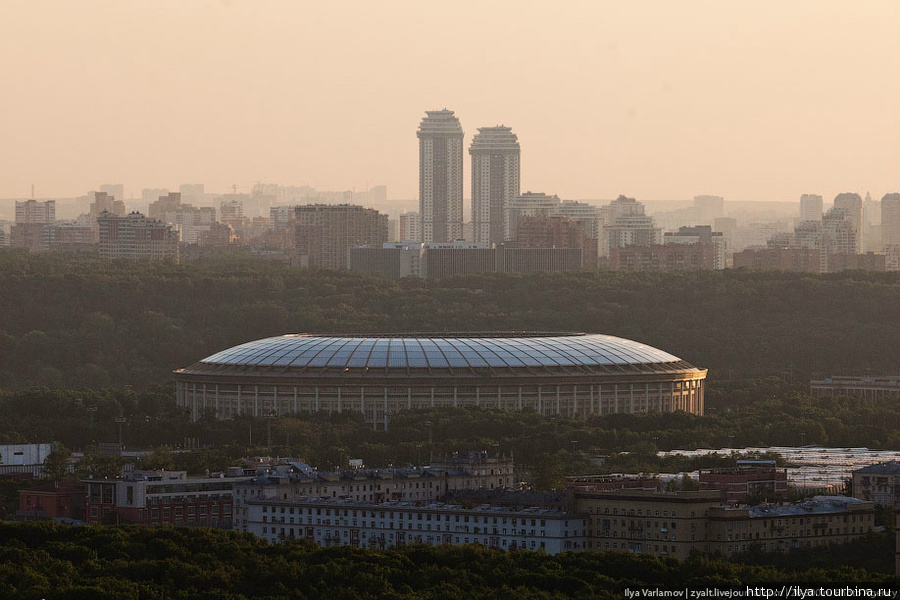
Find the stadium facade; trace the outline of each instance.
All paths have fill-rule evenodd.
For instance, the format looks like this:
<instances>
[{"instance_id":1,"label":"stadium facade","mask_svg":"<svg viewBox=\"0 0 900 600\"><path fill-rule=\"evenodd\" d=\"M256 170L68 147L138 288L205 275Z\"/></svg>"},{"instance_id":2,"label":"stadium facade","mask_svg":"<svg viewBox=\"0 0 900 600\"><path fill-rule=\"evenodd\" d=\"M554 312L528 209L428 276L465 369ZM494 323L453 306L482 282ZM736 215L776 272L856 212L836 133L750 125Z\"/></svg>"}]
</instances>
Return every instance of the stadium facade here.
<instances>
[{"instance_id":1,"label":"stadium facade","mask_svg":"<svg viewBox=\"0 0 900 600\"><path fill-rule=\"evenodd\" d=\"M243 414L256 416L356 411L376 429L388 428L391 415L406 409L477 406L484 408L534 411L547 415L582 417L620 413L683 411L703 415L705 369L699 369L677 357L641 343L604 334L493 332L456 334L442 333L371 335L292 334L249 342L220 352L175 372L178 406L190 411L194 420L207 413L224 420Z\"/></svg>"}]
</instances>

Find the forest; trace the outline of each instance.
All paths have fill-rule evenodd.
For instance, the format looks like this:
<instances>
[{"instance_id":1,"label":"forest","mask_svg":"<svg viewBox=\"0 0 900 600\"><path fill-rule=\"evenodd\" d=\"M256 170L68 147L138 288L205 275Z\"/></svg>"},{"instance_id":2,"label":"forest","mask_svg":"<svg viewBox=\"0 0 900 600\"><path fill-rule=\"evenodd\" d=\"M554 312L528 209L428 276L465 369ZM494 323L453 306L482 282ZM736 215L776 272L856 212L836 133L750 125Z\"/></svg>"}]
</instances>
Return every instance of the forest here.
<instances>
[{"instance_id":1,"label":"forest","mask_svg":"<svg viewBox=\"0 0 900 600\"><path fill-rule=\"evenodd\" d=\"M681 448L815 444L900 449L900 409L891 401L863 402L844 397L817 401L807 395L809 376L844 373L892 374L900 363L900 274L849 272L821 275L772 272L598 273L537 274L532 276L482 275L437 282L408 279L392 282L348 272L300 270L236 260L189 263L105 263L89 257L32 254L0 249L0 441L8 443L54 441L95 458L97 443L122 440L127 448L203 448L189 455L174 453L153 460L198 472L220 469L241 455L266 454L300 457L321 468L334 468L353 455L371 465L423 463L426 457L479 447L509 453L532 472L537 487L552 488L567 474L586 472L589 456L603 456L608 470L674 472L693 466L678 458L658 459L655 451ZM171 372L220 350L252 339L298 331L374 332L494 329L604 332L652 344L709 370L704 418L683 414L612 415L582 420L475 410L419 411L395 415L389 432L374 432L351 415L304 415L267 421L245 417L224 423L204 418L195 423L174 406ZM113 467L98 459L85 463L101 471Z\"/></svg>"},{"instance_id":2,"label":"forest","mask_svg":"<svg viewBox=\"0 0 900 600\"><path fill-rule=\"evenodd\" d=\"M171 380L171 372L235 344L290 332L383 332L525 330L578 331L616 335L659 347L709 371L710 392L727 391L729 384L773 375L805 384L811 374L893 373L900 361L900 273L867 273L852 271L823 275L733 270L672 273L584 272L519 276L487 274L435 282L408 278L393 282L349 272L305 270L239 260L194 262L189 264L103 262L90 257L30 254L12 248L0 250L0 389L21 389L36 386L77 389L145 388Z\"/></svg>"},{"instance_id":3,"label":"forest","mask_svg":"<svg viewBox=\"0 0 900 600\"><path fill-rule=\"evenodd\" d=\"M553 556L525 551L504 552L477 546L408 546L394 550L374 551L348 547L321 548L301 541L272 545L249 534L209 529L118 527L69 527L46 523L4 524L0 525L0 597L24 600L137 600L188 599L192 600L373 599L481 599L514 598L521 600L587 599L622 598L625 590L653 587L668 589L744 589L752 583L875 584L891 587L889 536L885 535L816 554L791 554L774 558L758 553L735 562L720 557L696 556L682 562L663 557L611 552L566 553ZM821 559L828 553L842 556L840 567L822 568Z\"/></svg>"}]
</instances>

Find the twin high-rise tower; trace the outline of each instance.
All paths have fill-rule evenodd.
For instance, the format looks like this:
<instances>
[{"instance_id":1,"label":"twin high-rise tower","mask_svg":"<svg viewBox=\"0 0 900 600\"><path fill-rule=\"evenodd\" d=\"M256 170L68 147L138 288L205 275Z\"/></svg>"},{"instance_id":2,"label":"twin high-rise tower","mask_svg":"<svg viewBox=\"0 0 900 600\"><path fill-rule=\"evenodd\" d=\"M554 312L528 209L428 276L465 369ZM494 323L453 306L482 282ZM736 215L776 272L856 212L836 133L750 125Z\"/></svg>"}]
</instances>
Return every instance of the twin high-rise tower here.
<instances>
[{"instance_id":1,"label":"twin high-rise tower","mask_svg":"<svg viewBox=\"0 0 900 600\"><path fill-rule=\"evenodd\" d=\"M462 238L462 159L463 131L453 111L427 111L417 133L419 139L420 189L419 201L422 224L422 238L424 242L449 242ZM478 128L469 151L472 158L472 201L473 241L477 243L499 243L513 238L516 232L510 230L509 209L513 199L520 194L520 149L517 138L508 126Z\"/></svg>"},{"instance_id":2,"label":"twin high-rise tower","mask_svg":"<svg viewBox=\"0 0 900 600\"><path fill-rule=\"evenodd\" d=\"M439 111L427 111L417 133L419 140L419 211L422 224L422 242L451 242L462 237L463 211L463 130L453 111L444 109Z\"/></svg>"},{"instance_id":3,"label":"twin high-rise tower","mask_svg":"<svg viewBox=\"0 0 900 600\"><path fill-rule=\"evenodd\" d=\"M515 236L515 231L510 230L509 210L513 200L520 194L520 147L516 136L508 126L478 128L469 151L472 157L472 212L474 243L498 243L511 239Z\"/></svg>"}]
</instances>

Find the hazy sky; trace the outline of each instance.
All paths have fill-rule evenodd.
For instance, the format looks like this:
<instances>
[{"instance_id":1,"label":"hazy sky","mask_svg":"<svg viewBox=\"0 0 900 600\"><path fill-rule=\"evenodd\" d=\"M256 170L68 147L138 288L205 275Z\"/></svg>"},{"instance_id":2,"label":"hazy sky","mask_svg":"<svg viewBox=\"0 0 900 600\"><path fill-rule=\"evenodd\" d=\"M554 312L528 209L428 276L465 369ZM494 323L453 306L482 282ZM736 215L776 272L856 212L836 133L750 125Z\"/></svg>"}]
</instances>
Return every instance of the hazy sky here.
<instances>
[{"instance_id":1,"label":"hazy sky","mask_svg":"<svg viewBox=\"0 0 900 600\"><path fill-rule=\"evenodd\" d=\"M455 110L466 133L466 150L478 127L502 124L512 127L522 145L522 190L554 192L565 198L612 198L621 192L645 200L716 194L731 199L799 199L800 193L872 192L873 198L900 189L900 0L644 1L342 1L338 2L159 0L153 2L0 0L0 73L3 79L0 125L0 197L28 196L33 182L40 196L75 196L106 183L124 183L130 197L145 187L177 188L180 183L204 182L208 191L224 191L235 183L245 192L257 181L309 185L335 190L386 184L390 198L418 197L417 126L427 109ZM465 173L468 197L470 161L467 153Z\"/></svg>"}]
</instances>

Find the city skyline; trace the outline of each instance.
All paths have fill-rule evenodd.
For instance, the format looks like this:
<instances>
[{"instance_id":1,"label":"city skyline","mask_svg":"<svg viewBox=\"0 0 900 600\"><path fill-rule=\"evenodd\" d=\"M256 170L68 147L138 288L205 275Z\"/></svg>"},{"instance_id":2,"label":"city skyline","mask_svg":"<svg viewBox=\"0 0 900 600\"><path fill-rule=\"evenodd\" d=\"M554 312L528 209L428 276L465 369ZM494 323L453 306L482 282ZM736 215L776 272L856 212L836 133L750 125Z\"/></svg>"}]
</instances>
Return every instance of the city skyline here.
<instances>
[{"instance_id":1,"label":"city skyline","mask_svg":"<svg viewBox=\"0 0 900 600\"><path fill-rule=\"evenodd\" d=\"M830 198L848 190L877 197L896 190L900 179L900 83L894 75L900 71L900 4L880 0L848 6L834 2L759 3L745 7L702 2L632 6L585 2L552 9L542 5L461 3L449 13L438 6L398 3L385 8L356 3L339 7L271 3L263 7L241 1L123 7L109 1L79 7L60 2L2 7L0 63L15 93L8 95L2 159L8 173L0 184L0 198L25 198L35 183L40 198L68 197L116 180L130 190L202 180L210 190L247 189L257 180L309 185L322 189L365 189L377 182L389 186L392 198L417 199L416 144L410 135L423 111L447 107L458 115L468 144L477 128L502 124L513 128L527 154L521 187L571 198L614 198L621 193L647 200L690 198L698 194L716 194L731 200L795 200L807 192ZM469 190L471 174L465 167L463 189Z\"/></svg>"}]
</instances>

